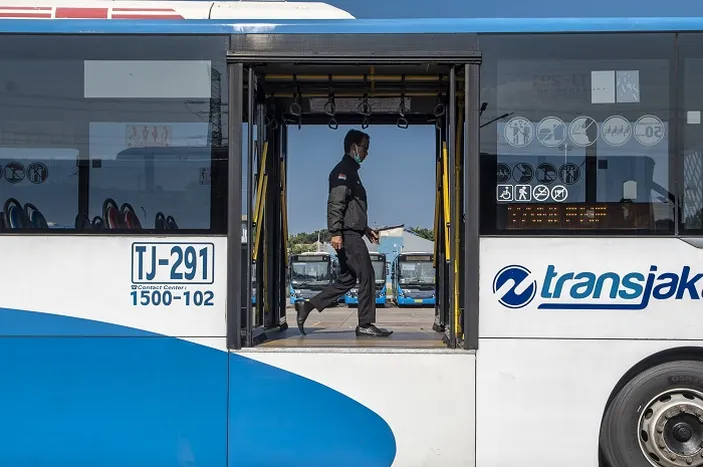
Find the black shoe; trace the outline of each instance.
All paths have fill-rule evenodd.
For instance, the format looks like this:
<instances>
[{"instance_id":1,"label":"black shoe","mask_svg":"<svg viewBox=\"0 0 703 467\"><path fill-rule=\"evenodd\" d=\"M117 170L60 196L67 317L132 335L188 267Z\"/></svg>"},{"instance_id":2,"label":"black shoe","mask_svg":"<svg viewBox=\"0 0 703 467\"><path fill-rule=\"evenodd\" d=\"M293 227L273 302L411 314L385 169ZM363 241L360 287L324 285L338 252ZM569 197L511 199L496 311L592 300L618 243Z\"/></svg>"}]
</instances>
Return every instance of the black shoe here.
<instances>
[{"instance_id":1,"label":"black shoe","mask_svg":"<svg viewBox=\"0 0 703 467\"><path fill-rule=\"evenodd\" d=\"M308 303L304 301L296 301L294 306L297 313L297 320L296 318L298 328L302 335L306 335L304 328L304 324L312 309Z\"/></svg>"},{"instance_id":2,"label":"black shoe","mask_svg":"<svg viewBox=\"0 0 703 467\"><path fill-rule=\"evenodd\" d=\"M357 326L355 331L357 337L387 337L391 335L394 331L376 327L376 326L372 324L367 326Z\"/></svg>"}]
</instances>

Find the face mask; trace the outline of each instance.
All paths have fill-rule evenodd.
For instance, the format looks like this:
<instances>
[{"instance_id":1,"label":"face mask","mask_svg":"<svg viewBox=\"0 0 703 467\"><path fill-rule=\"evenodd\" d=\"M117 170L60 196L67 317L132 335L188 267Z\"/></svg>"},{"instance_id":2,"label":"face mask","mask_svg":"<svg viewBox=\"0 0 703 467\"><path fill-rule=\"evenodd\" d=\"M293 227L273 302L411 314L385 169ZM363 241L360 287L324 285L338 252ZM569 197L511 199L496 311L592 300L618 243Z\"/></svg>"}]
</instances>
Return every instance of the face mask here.
<instances>
[{"instance_id":1,"label":"face mask","mask_svg":"<svg viewBox=\"0 0 703 467\"><path fill-rule=\"evenodd\" d=\"M360 157L358 152L358 148L356 149L355 150L353 156L352 155L353 159L358 163L356 164L361 164L362 162L361 158Z\"/></svg>"}]
</instances>

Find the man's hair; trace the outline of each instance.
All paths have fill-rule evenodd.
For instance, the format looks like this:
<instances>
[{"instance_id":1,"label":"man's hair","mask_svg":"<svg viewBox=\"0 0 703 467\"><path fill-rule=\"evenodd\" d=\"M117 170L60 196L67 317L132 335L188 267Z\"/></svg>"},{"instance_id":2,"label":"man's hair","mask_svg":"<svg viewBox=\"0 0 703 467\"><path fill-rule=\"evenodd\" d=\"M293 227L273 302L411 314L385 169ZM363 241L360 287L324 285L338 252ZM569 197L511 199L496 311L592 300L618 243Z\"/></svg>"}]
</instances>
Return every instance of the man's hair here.
<instances>
[{"instance_id":1,"label":"man's hair","mask_svg":"<svg viewBox=\"0 0 703 467\"><path fill-rule=\"evenodd\" d=\"M369 135L359 130L351 129L346 135L344 141L344 151L348 154L351 150L353 144L361 145L365 139L370 139Z\"/></svg>"}]
</instances>

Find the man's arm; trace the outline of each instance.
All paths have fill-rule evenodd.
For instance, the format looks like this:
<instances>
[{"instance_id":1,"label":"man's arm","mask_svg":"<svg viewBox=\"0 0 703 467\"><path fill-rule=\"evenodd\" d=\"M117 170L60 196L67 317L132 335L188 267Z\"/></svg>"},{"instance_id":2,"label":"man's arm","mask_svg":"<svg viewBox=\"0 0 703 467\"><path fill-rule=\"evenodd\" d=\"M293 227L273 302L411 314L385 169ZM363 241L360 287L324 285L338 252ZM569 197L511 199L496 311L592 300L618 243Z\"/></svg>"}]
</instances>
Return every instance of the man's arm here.
<instances>
[{"instance_id":1,"label":"man's arm","mask_svg":"<svg viewBox=\"0 0 703 467\"><path fill-rule=\"evenodd\" d=\"M332 236L340 235L344 225L344 216L348 202L347 194L349 189L347 183L347 175L339 173L333 173L330 177L330 189L328 197L327 210L327 216L328 230Z\"/></svg>"}]
</instances>

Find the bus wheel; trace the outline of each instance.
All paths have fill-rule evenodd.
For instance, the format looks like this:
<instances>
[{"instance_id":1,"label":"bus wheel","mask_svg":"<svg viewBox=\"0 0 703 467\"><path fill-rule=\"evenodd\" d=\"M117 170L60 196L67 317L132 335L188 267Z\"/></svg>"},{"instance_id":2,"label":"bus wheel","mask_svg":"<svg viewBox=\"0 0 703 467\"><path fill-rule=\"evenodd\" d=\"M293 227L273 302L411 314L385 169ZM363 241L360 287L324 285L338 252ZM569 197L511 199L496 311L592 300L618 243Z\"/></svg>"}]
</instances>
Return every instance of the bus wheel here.
<instances>
[{"instance_id":1,"label":"bus wheel","mask_svg":"<svg viewBox=\"0 0 703 467\"><path fill-rule=\"evenodd\" d=\"M703 362L693 361L676 361L655 366L637 375L620 390L607 409L602 423L600 437L600 449L610 467L640 467L644 465L667 467L689 466L694 467L703 467Z\"/></svg>"}]
</instances>

